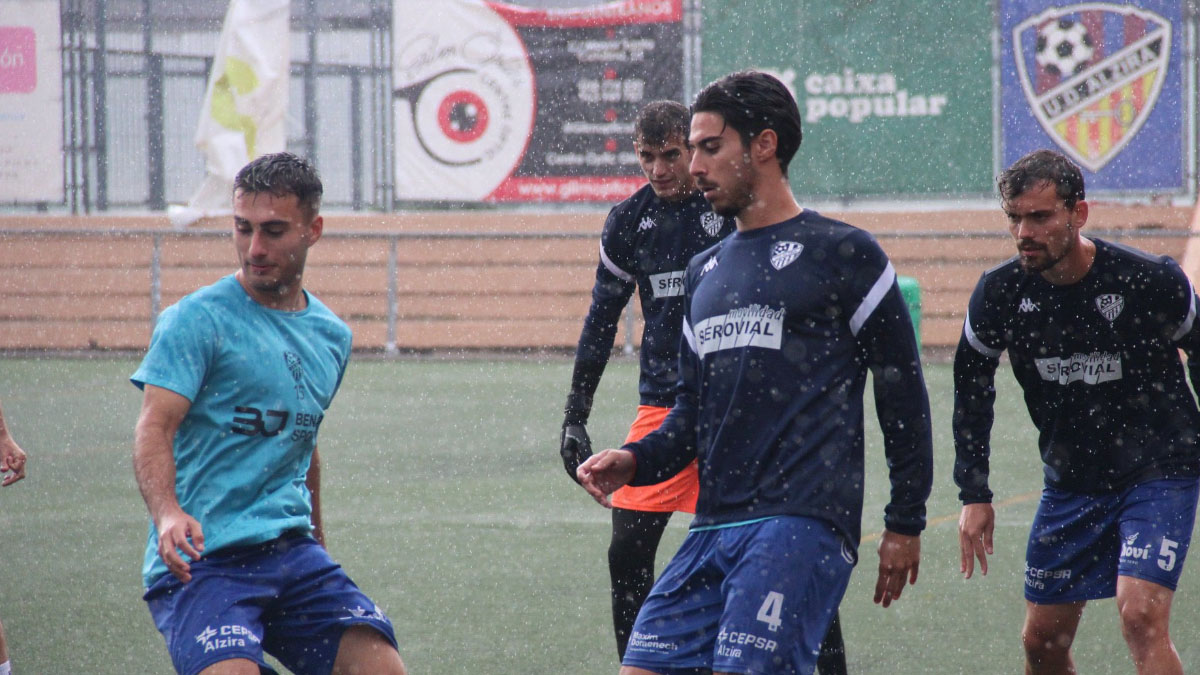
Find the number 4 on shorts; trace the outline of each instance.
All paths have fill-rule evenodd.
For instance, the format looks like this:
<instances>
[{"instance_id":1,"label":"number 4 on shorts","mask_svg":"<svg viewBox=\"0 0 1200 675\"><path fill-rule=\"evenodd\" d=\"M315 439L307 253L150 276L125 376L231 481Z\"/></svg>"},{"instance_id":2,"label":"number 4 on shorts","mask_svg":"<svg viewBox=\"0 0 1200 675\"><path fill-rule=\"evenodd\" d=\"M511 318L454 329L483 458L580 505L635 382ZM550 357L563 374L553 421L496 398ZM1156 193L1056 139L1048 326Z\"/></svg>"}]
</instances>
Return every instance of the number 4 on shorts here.
<instances>
[{"instance_id":1,"label":"number 4 on shorts","mask_svg":"<svg viewBox=\"0 0 1200 675\"><path fill-rule=\"evenodd\" d=\"M780 592L770 591L767 595L757 615L757 619L766 623L770 632L776 632L782 624L782 606L784 597Z\"/></svg>"}]
</instances>

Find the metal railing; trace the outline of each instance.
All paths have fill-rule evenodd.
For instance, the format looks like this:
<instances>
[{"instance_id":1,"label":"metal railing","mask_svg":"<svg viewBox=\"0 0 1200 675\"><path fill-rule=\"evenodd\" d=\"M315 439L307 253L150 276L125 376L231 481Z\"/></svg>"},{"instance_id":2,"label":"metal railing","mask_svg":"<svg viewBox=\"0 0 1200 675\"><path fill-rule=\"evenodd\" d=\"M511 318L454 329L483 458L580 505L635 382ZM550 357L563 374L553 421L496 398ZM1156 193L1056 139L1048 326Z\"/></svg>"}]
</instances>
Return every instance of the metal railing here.
<instances>
[{"instance_id":1,"label":"metal railing","mask_svg":"<svg viewBox=\"0 0 1200 675\"><path fill-rule=\"evenodd\" d=\"M386 242L387 252L386 319L386 335L385 352L398 353L397 328L399 321L399 278L402 268L399 262L399 245L401 241L428 240L481 240L504 241L535 240L596 240L595 233L554 232L492 233L488 232L325 232L322 239L345 240L370 240ZM62 238L66 237L106 239L136 239L147 238L151 240L151 254L148 289L150 318L149 327L153 328L163 308L163 243L175 239L220 239L229 237L229 232L213 230L189 230L168 232L136 229L115 229L99 230L77 229L0 229L0 240L7 238ZM634 338L636 315L631 301L626 311L626 327L622 349L625 354L632 354L635 350ZM580 320L586 314L586 307L580 307Z\"/></svg>"},{"instance_id":2,"label":"metal railing","mask_svg":"<svg viewBox=\"0 0 1200 675\"><path fill-rule=\"evenodd\" d=\"M400 321L400 279L403 269L399 256L401 242L423 240L451 241L594 240L596 234L583 232L520 232L516 233L472 232L327 232L322 237L334 240L363 240L383 242L387 250L385 302L386 330L385 353L398 353L397 328ZM0 229L0 239L25 238L150 239L151 250L147 293L149 300L149 329L153 328L163 308L163 244L170 240L193 239L219 239L229 237L228 232L216 230L163 231L139 229ZM961 241L970 239L1009 240L1010 236L1004 232L918 231L875 232L873 236L885 242L890 239ZM1145 238L1187 239L1198 235L1187 230L1147 228L1130 228L1113 230L1089 230L1090 234L1116 241ZM626 354L634 354L637 314L631 302L627 308L622 351ZM578 318L583 319L587 307L581 304ZM589 286L581 284L580 292L584 293Z\"/></svg>"}]
</instances>

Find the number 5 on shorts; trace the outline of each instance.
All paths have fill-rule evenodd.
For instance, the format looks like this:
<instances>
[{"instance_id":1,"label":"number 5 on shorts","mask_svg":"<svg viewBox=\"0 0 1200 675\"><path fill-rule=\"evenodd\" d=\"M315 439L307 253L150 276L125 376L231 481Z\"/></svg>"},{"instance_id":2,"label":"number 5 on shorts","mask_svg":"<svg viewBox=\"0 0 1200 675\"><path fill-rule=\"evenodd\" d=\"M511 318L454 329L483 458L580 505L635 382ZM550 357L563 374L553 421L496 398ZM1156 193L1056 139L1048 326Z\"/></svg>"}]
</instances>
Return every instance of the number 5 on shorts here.
<instances>
[{"instance_id":1,"label":"number 5 on shorts","mask_svg":"<svg viewBox=\"0 0 1200 675\"><path fill-rule=\"evenodd\" d=\"M771 632L777 632L782 623L781 616L784 597L781 593L773 591L769 591L757 615L757 619L766 623Z\"/></svg>"},{"instance_id":2,"label":"number 5 on shorts","mask_svg":"<svg viewBox=\"0 0 1200 675\"><path fill-rule=\"evenodd\" d=\"M1160 549L1159 559L1157 562L1158 566L1165 571L1170 571L1174 568L1176 561L1176 554L1174 549L1179 545L1179 543L1164 537Z\"/></svg>"}]
</instances>

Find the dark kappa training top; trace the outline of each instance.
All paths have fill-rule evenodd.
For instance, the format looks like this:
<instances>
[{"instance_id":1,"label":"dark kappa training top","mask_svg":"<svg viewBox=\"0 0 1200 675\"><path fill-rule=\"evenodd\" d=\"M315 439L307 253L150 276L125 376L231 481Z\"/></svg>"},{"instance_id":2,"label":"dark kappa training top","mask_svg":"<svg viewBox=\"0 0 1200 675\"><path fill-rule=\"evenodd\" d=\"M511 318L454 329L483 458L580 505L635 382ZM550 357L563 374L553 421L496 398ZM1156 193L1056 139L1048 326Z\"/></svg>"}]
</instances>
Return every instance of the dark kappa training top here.
<instances>
[{"instance_id":1,"label":"dark kappa training top","mask_svg":"<svg viewBox=\"0 0 1200 675\"><path fill-rule=\"evenodd\" d=\"M640 354L641 369L639 387L641 405L668 407L674 402L683 311L683 275L687 262L698 252L706 249L735 230L735 223L714 213L708 201L698 192L681 201L669 202L659 199L648 184L611 209L604 226L591 305L578 343L571 392L591 400L609 357L620 317L636 286L641 304L644 322Z\"/></svg>"},{"instance_id":2,"label":"dark kappa training top","mask_svg":"<svg viewBox=\"0 0 1200 675\"><path fill-rule=\"evenodd\" d=\"M995 393L993 377L1001 354L1006 349L1039 438L1046 485L1078 493L1109 493L1154 478L1196 476L1200 470L1197 435L1200 430L1200 412L1185 380L1178 348L1186 350L1193 383L1200 367L1200 332L1195 328L1196 298L1188 279L1174 260L1094 238L1096 253L1092 268L1078 283L1060 286L1049 283L1039 274L1026 274L1016 257L984 273L973 294L955 358L955 479L964 503L992 501L988 485L990 437Z\"/></svg>"},{"instance_id":3,"label":"dark kappa training top","mask_svg":"<svg viewBox=\"0 0 1200 675\"><path fill-rule=\"evenodd\" d=\"M807 210L792 219L761 229L736 233L690 261L685 279L685 344L680 353L680 389L674 408L658 431L628 446L637 459L635 485L653 484L675 473L694 457L699 459L700 492L693 528L730 524L778 515L801 515L828 520L856 546L859 540L864 485L863 395L867 370L873 371L876 403L893 488L884 519L889 530L908 535L918 534L925 524L925 502L931 490L932 462L929 408L911 319L886 255L868 233Z\"/></svg>"}]
</instances>

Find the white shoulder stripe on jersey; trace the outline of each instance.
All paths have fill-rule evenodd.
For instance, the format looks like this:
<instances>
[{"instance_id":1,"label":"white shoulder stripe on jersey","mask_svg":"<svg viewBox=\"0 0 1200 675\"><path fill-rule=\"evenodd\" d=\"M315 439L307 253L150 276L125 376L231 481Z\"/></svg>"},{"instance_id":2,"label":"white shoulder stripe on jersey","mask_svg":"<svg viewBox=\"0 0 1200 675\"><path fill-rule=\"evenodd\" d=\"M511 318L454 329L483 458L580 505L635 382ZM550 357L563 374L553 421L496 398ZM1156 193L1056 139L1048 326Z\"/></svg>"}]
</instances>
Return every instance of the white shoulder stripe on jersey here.
<instances>
[{"instance_id":1,"label":"white shoulder stripe on jersey","mask_svg":"<svg viewBox=\"0 0 1200 675\"><path fill-rule=\"evenodd\" d=\"M600 244L600 256L602 263L609 271L620 279L628 283L635 283L635 277L622 269L611 260L607 254L602 243Z\"/></svg>"},{"instance_id":2,"label":"white shoulder stripe on jersey","mask_svg":"<svg viewBox=\"0 0 1200 675\"><path fill-rule=\"evenodd\" d=\"M850 330L856 337L859 331L877 307L895 282L896 273L890 261L850 319Z\"/></svg>"},{"instance_id":3,"label":"white shoulder stripe on jersey","mask_svg":"<svg viewBox=\"0 0 1200 675\"><path fill-rule=\"evenodd\" d=\"M964 334L969 344L978 352L986 357L998 359L1001 355L1001 350L994 349L984 344L975 333L971 324L970 314L968 309L964 325Z\"/></svg>"},{"instance_id":4,"label":"white shoulder stripe on jersey","mask_svg":"<svg viewBox=\"0 0 1200 675\"><path fill-rule=\"evenodd\" d=\"M1183 323L1175 333L1171 337L1172 342L1178 341L1187 335L1192 329L1196 314L1196 299L1194 289L1189 279L1189 287L1190 297L1188 313Z\"/></svg>"},{"instance_id":5,"label":"white shoulder stripe on jersey","mask_svg":"<svg viewBox=\"0 0 1200 675\"><path fill-rule=\"evenodd\" d=\"M683 320L682 331L688 345L693 353L697 353L697 350L694 333L686 317Z\"/></svg>"}]
</instances>

